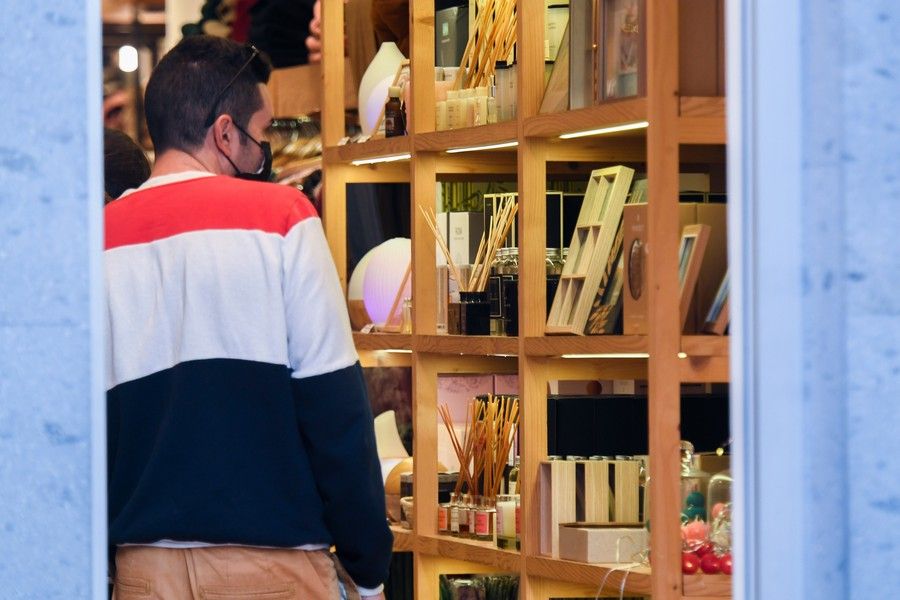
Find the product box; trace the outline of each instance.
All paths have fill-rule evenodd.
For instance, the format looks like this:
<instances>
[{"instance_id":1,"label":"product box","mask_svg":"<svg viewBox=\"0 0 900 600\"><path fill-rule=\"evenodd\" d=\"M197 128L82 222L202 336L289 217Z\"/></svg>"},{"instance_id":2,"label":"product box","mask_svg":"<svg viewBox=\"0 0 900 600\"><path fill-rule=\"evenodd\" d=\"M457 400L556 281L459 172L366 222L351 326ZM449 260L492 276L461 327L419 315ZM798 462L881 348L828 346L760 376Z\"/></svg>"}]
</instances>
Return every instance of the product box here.
<instances>
[{"instance_id":1,"label":"product box","mask_svg":"<svg viewBox=\"0 0 900 600\"><path fill-rule=\"evenodd\" d=\"M640 524L611 524L579 523L560 523L558 534L559 546L559 557L566 560L590 563L618 563L633 562L635 556L647 548L649 544L649 536L647 530Z\"/></svg>"},{"instance_id":2,"label":"product box","mask_svg":"<svg viewBox=\"0 0 900 600\"><path fill-rule=\"evenodd\" d=\"M439 232L445 241L449 241L448 237L449 227L449 212L440 212L435 215L437 227ZM441 266L446 265L447 261L438 241L435 239L435 247L436 265Z\"/></svg>"},{"instance_id":3,"label":"product box","mask_svg":"<svg viewBox=\"0 0 900 600\"><path fill-rule=\"evenodd\" d=\"M477 253L485 228L484 214L480 212L450 212L448 223L449 238L448 242L449 250L454 262L457 266L474 264Z\"/></svg>"},{"instance_id":4,"label":"product box","mask_svg":"<svg viewBox=\"0 0 900 600\"><path fill-rule=\"evenodd\" d=\"M457 6L435 11L434 15L435 39L435 66L442 67L458 67L462 61L463 53L467 44L469 35L469 6Z\"/></svg>"}]
</instances>

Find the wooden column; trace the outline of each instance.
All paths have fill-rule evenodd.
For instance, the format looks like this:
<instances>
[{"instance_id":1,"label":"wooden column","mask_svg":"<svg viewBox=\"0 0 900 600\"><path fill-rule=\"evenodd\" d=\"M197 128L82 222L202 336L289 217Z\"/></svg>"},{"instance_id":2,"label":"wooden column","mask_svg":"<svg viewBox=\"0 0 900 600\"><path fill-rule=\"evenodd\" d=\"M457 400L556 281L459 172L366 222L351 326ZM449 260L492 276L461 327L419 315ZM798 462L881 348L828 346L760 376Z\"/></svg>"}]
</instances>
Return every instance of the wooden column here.
<instances>
[{"instance_id":1,"label":"wooden column","mask_svg":"<svg viewBox=\"0 0 900 600\"><path fill-rule=\"evenodd\" d=\"M678 212L679 137L678 126L678 0L655 0L646 2L647 18L647 100L649 127L647 133L649 202L648 207L649 263L648 267L649 299L649 435L651 482L651 505L652 593L654 600L671 600L681 597L682 590L679 498L680 396L678 353L680 344L678 259L677 255L680 238Z\"/></svg>"},{"instance_id":2,"label":"wooden column","mask_svg":"<svg viewBox=\"0 0 900 600\"><path fill-rule=\"evenodd\" d=\"M344 2L322 2L323 41L322 74L322 143L325 148L336 146L345 133L344 100L344 60L343 55L344 23ZM331 165L323 171L323 188L322 217L326 235L345 294L348 280L346 254L346 187L349 166Z\"/></svg>"}]
</instances>

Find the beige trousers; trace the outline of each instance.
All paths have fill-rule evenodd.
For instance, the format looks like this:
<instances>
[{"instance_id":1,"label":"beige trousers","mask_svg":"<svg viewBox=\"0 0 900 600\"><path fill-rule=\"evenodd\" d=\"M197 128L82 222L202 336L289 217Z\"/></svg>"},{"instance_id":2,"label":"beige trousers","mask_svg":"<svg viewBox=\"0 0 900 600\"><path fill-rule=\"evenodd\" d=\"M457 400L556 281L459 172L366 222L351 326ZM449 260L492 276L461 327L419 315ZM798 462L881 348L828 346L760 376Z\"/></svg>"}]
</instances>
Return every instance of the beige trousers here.
<instances>
[{"instance_id":1,"label":"beige trousers","mask_svg":"<svg viewBox=\"0 0 900 600\"><path fill-rule=\"evenodd\" d=\"M339 580L344 585L350 599L359 598L356 589L344 571L328 551L310 551L226 546L188 549L174 549L140 546L130 546L117 549L114 600L338 600L341 596Z\"/></svg>"}]
</instances>

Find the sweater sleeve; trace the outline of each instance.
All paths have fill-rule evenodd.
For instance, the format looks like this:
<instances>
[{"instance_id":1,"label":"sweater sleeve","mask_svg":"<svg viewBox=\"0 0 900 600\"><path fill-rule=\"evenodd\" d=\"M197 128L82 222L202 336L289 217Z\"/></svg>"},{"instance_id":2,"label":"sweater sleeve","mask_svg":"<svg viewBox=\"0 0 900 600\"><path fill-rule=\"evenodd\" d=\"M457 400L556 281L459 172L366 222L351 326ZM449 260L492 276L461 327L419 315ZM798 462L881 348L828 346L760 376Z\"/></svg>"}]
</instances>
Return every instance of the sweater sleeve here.
<instances>
[{"instance_id":1,"label":"sweater sleeve","mask_svg":"<svg viewBox=\"0 0 900 600\"><path fill-rule=\"evenodd\" d=\"M392 536L386 522L384 492L375 441L373 419L364 381L353 343L343 295L319 219L311 217L296 223L284 238L284 289L289 361L299 429L324 507L325 520L339 559L355 583L366 588L377 588L386 578L391 554Z\"/></svg>"}]
</instances>

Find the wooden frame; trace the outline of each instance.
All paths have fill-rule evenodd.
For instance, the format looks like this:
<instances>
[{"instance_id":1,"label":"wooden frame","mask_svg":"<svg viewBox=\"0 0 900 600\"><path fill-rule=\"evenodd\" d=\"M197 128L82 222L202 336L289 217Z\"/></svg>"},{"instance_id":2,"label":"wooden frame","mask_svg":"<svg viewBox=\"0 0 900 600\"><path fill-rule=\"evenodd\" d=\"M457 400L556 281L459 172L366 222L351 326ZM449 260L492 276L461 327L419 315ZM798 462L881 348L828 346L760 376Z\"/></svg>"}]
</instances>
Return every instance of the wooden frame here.
<instances>
[{"instance_id":1,"label":"wooden frame","mask_svg":"<svg viewBox=\"0 0 900 600\"><path fill-rule=\"evenodd\" d=\"M687 319L700 271L711 227L707 225L688 225L683 228L678 255L679 267L680 301L680 325L682 330Z\"/></svg>"},{"instance_id":2,"label":"wooden frame","mask_svg":"<svg viewBox=\"0 0 900 600\"><path fill-rule=\"evenodd\" d=\"M713 302L709 309L705 319L704 332L723 336L730 322L729 305L729 296L730 292L729 275L727 271L719 286Z\"/></svg>"},{"instance_id":3,"label":"wooden frame","mask_svg":"<svg viewBox=\"0 0 900 600\"><path fill-rule=\"evenodd\" d=\"M585 333L593 335L602 334L613 334L623 312L623 287L625 280L625 255L626 249L624 245L625 229L624 208L623 217L620 221L615 239L591 311ZM634 182L631 191L626 200L626 206L643 203L646 199L647 181L643 179Z\"/></svg>"},{"instance_id":4,"label":"wooden frame","mask_svg":"<svg viewBox=\"0 0 900 600\"><path fill-rule=\"evenodd\" d=\"M608 261L615 240L627 194L634 173L633 169L621 166L592 171L574 235L569 246L569 255L562 272L545 330L546 334L583 334L593 300L596 295L604 271L600 266Z\"/></svg>"}]
</instances>

